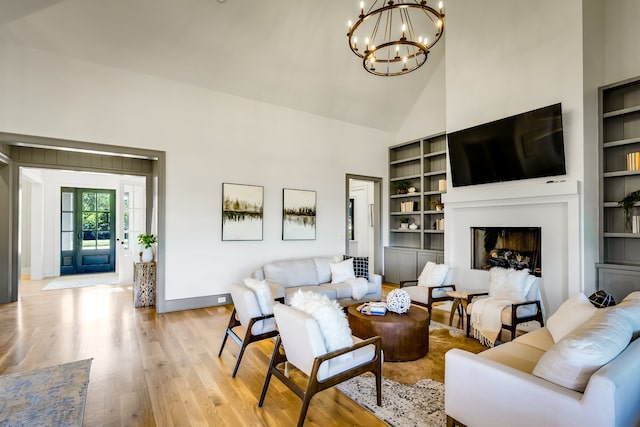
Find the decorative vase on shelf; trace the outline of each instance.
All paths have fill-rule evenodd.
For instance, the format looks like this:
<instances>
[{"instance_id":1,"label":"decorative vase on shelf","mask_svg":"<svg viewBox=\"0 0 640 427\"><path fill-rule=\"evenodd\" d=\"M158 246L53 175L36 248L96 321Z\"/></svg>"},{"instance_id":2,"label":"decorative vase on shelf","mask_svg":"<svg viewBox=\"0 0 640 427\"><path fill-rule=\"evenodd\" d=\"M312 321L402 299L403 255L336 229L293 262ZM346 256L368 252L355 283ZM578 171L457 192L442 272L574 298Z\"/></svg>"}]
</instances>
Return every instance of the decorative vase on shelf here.
<instances>
[{"instance_id":1,"label":"decorative vase on shelf","mask_svg":"<svg viewBox=\"0 0 640 427\"><path fill-rule=\"evenodd\" d=\"M141 258L142 262L149 262L153 261L154 256L152 247L144 247L142 251L142 256Z\"/></svg>"},{"instance_id":2,"label":"decorative vase on shelf","mask_svg":"<svg viewBox=\"0 0 640 427\"><path fill-rule=\"evenodd\" d=\"M411 224L407 227L411 230L415 230L418 229L418 226L414 223Z\"/></svg>"},{"instance_id":3,"label":"decorative vase on shelf","mask_svg":"<svg viewBox=\"0 0 640 427\"><path fill-rule=\"evenodd\" d=\"M408 193L414 193L416 192L416 188L414 187L409 187L408 189Z\"/></svg>"},{"instance_id":4,"label":"decorative vase on shelf","mask_svg":"<svg viewBox=\"0 0 640 427\"><path fill-rule=\"evenodd\" d=\"M401 229L405 229L409 228L409 227L408 223L401 223L400 226Z\"/></svg>"}]
</instances>

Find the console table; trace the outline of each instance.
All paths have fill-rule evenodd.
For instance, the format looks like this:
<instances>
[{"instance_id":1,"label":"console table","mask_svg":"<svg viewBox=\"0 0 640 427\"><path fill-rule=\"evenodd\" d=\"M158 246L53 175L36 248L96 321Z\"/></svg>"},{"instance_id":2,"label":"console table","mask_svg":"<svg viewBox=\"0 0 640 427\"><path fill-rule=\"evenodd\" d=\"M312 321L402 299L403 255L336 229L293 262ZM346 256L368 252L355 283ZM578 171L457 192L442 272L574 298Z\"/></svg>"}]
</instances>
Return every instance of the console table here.
<instances>
[{"instance_id":1,"label":"console table","mask_svg":"<svg viewBox=\"0 0 640 427\"><path fill-rule=\"evenodd\" d=\"M152 261L153 262L136 262L134 266L134 274L133 293L134 307L155 306L156 274L156 263Z\"/></svg>"}]
</instances>

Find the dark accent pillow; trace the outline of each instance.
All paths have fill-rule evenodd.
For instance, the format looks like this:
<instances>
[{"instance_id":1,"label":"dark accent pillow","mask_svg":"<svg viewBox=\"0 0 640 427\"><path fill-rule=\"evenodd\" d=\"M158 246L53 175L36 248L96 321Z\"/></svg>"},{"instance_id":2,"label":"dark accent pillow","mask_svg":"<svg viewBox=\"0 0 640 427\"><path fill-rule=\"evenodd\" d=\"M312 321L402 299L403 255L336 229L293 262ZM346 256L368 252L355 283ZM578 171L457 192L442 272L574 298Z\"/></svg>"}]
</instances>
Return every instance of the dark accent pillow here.
<instances>
[{"instance_id":1,"label":"dark accent pillow","mask_svg":"<svg viewBox=\"0 0 640 427\"><path fill-rule=\"evenodd\" d=\"M599 308L603 308L616 305L615 300L612 295L607 294L604 290L599 290L589 296L589 300L595 307Z\"/></svg>"},{"instance_id":2,"label":"dark accent pillow","mask_svg":"<svg viewBox=\"0 0 640 427\"><path fill-rule=\"evenodd\" d=\"M352 257L347 255L343 255L343 261L348 259L353 258L353 264L355 277L363 277L369 281L368 257Z\"/></svg>"}]
</instances>

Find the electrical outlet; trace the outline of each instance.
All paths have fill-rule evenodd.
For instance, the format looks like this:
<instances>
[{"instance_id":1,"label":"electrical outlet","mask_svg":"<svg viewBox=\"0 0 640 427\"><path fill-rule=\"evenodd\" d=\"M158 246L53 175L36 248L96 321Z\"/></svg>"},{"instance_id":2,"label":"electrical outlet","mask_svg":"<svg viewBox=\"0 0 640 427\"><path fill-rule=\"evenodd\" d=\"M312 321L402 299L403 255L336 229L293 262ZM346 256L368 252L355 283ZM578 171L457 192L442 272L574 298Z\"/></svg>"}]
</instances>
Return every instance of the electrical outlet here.
<instances>
[{"instance_id":1,"label":"electrical outlet","mask_svg":"<svg viewBox=\"0 0 640 427\"><path fill-rule=\"evenodd\" d=\"M224 297L218 297L218 303L225 303L226 301L226 297L222 296Z\"/></svg>"}]
</instances>

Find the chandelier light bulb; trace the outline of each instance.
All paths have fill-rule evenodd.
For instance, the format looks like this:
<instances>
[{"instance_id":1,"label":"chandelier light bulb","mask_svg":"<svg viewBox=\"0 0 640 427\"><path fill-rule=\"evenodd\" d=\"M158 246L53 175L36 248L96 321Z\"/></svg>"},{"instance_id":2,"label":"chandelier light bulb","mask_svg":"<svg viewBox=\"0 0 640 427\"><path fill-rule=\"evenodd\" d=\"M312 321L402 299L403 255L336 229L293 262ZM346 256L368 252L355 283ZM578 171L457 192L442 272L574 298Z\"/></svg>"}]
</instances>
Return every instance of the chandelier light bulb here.
<instances>
[{"instance_id":1,"label":"chandelier light bulb","mask_svg":"<svg viewBox=\"0 0 640 427\"><path fill-rule=\"evenodd\" d=\"M442 15L443 7L443 3L441 0L438 5L439 9L439 11Z\"/></svg>"},{"instance_id":2,"label":"chandelier light bulb","mask_svg":"<svg viewBox=\"0 0 640 427\"><path fill-rule=\"evenodd\" d=\"M350 30L353 24L351 20L349 20L348 23L348 27Z\"/></svg>"}]
</instances>

